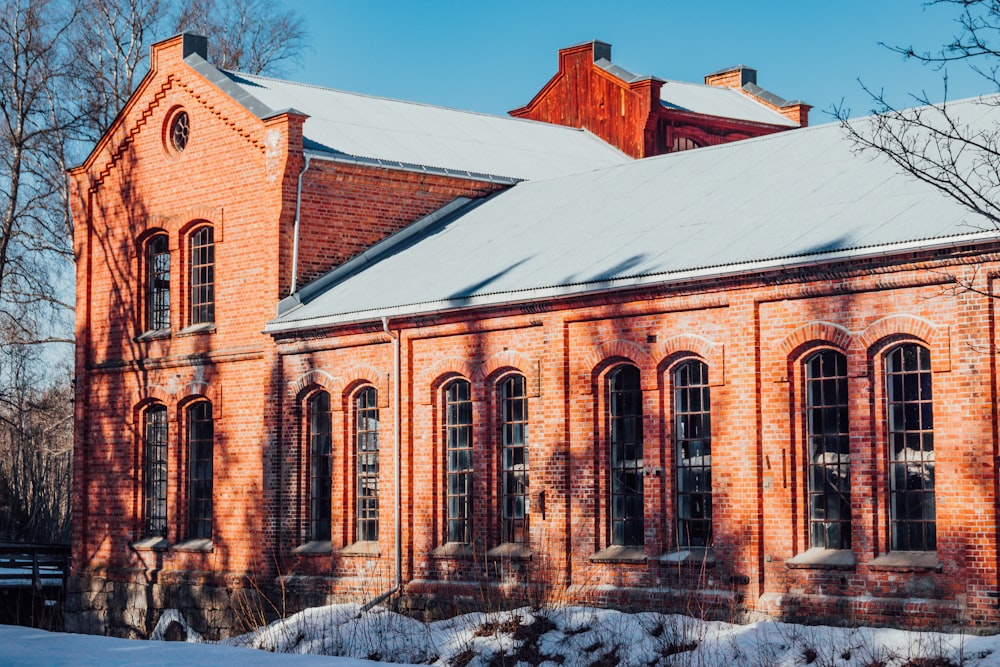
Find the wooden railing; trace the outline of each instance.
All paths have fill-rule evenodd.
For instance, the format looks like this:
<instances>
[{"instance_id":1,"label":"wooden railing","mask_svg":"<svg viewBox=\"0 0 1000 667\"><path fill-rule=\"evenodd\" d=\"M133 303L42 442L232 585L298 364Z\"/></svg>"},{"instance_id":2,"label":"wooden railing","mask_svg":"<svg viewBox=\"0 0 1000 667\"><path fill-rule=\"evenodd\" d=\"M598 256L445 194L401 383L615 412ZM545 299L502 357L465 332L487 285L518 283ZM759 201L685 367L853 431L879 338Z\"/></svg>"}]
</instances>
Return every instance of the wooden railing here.
<instances>
[{"instance_id":1,"label":"wooden railing","mask_svg":"<svg viewBox=\"0 0 1000 667\"><path fill-rule=\"evenodd\" d=\"M40 592L43 588L56 587L64 588L70 565L70 550L68 545L46 545L15 543L0 543L0 588L31 588Z\"/></svg>"}]
</instances>

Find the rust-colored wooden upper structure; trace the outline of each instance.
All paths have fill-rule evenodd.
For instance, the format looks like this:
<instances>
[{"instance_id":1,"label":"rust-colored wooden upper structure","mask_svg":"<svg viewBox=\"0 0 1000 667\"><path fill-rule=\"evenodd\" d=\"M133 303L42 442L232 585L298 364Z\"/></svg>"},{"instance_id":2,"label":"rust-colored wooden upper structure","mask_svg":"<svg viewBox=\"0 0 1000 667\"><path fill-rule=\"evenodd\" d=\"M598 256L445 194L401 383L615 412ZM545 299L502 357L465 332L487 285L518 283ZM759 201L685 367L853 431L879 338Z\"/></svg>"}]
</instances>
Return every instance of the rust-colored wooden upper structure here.
<instances>
[{"instance_id":1,"label":"rust-colored wooden upper structure","mask_svg":"<svg viewBox=\"0 0 1000 667\"><path fill-rule=\"evenodd\" d=\"M756 85L756 70L741 65L706 75L704 85L664 80L655 77L636 75L611 63L611 46L605 42L593 41L559 50L559 71L527 105L511 111L512 116L587 129L632 157L645 157L737 140L807 126L810 106L802 102L785 100Z\"/></svg>"}]
</instances>

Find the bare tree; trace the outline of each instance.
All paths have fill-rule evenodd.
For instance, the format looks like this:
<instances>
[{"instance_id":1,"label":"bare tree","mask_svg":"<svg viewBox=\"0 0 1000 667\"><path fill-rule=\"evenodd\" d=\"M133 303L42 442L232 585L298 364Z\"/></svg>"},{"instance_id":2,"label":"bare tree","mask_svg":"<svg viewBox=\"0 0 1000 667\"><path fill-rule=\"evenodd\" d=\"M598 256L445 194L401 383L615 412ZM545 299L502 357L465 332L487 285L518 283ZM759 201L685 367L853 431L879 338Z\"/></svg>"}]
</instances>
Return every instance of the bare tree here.
<instances>
[{"instance_id":1,"label":"bare tree","mask_svg":"<svg viewBox=\"0 0 1000 667\"><path fill-rule=\"evenodd\" d=\"M59 268L48 263L71 258L71 246L65 234L69 226L64 197L65 180L62 174L64 133L74 122L73 111L67 103L66 87L70 82L70 59L63 43L75 14L74 6L55 0L9 0L0 14L0 204L2 211L0 222L0 314L2 331L21 342L37 339L36 326L52 313L49 307L62 305L50 279L59 274ZM33 305L41 305L47 313L41 313Z\"/></svg>"},{"instance_id":2,"label":"bare tree","mask_svg":"<svg viewBox=\"0 0 1000 667\"><path fill-rule=\"evenodd\" d=\"M169 35L170 28L206 33L217 65L257 73L272 72L295 59L305 43L302 21L295 12L261 0L186 0L178 5L167 0L5 0L0 5L0 539L66 541L69 522L69 454L72 414L70 373L48 371L58 354L39 349L38 343L72 343L72 224L69 218L67 168L80 162L113 122L148 69L150 44Z\"/></svg>"},{"instance_id":3,"label":"bare tree","mask_svg":"<svg viewBox=\"0 0 1000 667\"><path fill-rule=\"evenodd\" d=\"M873 116L859 120L850 120L850 110L840 106L834 113L860 150L881 154L896 163L901 169L949 196L990 222L995 228L1000 229L1000 114L996 113L1000 100L994 96L985 96L974 105L953 105L947 98L947 65L964 65L979 73L995 92L1000 89L1000 0L933 0L927 5L946 5L956 7L958 32L951 41L936 51L922 51L913 46L888 46L890 50L942 72L943 101L934 103L925 91L912 93L906 108L891 103L884 91L865 87L873 104Z\"/></svg>"},{"instance_id":4,"label":"bare tree","mask_svg":"<svg viewBox=\"0 0 1000 667\"><path fill-rule=\"evenodd\" d=\"M183 0L176 22L177 32L192 31L209 36L209 59L217 66L223 69L237 70L253 74L280 74L285 65L298 59L305 42L305 31L302 19L292 10L283 8L267 0Z\"/></svg>"},{"instance_id":5,"label":"bare tree","mask_svg":"<svg viewBox=\"0 0 1000 667\"><path fill-rule=\"evenodd\" d=\"M70 499L68 494L71 472L72 430L71 390L68 369L62 369L56 375L47 377L41 370L39 348L33 346L9 345L2 348L0 360L3 370L3 391L0 395L0 541L22 541L52 543L68 543L70 520Z\"/></svg>"},{"instance_id":6,"label":"bare tree","mask_svg":"<svg viewBox=\"0 0 1000 667\"><path fill-rule=\"evenodd\" d=\"M139 80L148 67L149 45L165 23L168 6L161 0L90 0L81 10L72 35L72 45L75 63L74 78L87 84L78 87L78 97L83 124L81 138L89 145L97 141L128 100Z\"/></svg>"}]
</instances>

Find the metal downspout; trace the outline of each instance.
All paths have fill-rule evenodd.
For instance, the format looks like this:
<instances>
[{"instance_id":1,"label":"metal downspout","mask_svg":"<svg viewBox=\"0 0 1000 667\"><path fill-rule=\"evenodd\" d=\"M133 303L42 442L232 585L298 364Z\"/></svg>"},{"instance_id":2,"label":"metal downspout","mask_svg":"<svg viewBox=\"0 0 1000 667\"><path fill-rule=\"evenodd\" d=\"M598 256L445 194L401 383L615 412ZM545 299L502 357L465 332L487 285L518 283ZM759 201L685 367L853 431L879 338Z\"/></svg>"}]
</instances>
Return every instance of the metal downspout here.
<instances>
[{"instance_id":1,"label":"metal downspout","mask_svg":"<svg viewBox=\"0 0 1000 667\"><path fill-rule=\"evenodd\" d=\"M310 168L311 157L308 153L304 153L305 162L303 168L298 176L297 183L295 214L293 236L293 248L291 284L289 295L293 295L297 290L297 279L299 247L300 225L301 198L303 178L305 173Z\"/></svg>"},{"instance_id":2,"label":"metal downspout","mask_svg":"<svg viewBox=\"0 0 1000 667\"><path fill-rule=\"evenodd\" d=\"M401 437L400 433L401 425L401 386L400 381L401 365L399 333L390 331L388 324L388 317L381 317L383 331L392 339L393 345L393 434L394 468L393 482L394 492L394 583L391 589L379 595L361 607L361 613L366 612L400 590L401 584L401 465L402 458L400 449Z\"/></svg>"}]
</instances>

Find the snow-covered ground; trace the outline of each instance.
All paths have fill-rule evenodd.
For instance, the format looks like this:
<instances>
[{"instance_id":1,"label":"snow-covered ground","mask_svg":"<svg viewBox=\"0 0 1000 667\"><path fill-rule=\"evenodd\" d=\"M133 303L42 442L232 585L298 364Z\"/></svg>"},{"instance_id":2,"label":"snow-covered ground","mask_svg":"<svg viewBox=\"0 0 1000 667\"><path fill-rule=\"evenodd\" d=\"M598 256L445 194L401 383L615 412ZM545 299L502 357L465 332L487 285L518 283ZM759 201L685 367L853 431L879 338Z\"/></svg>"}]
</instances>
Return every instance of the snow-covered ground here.
<instances>
[{"instance_id":1,"label":"snow-covered ground","mask_svg":"<svg viewBox=\"0 0 1000 667\"><path fill-rule=\"evenodd\" d=\"M354 667L377 664L364 658L400 663L466 667L542 665L546 667L649 665L788 667L806 665L821 667L1000 667L1000 636L984 637L886 629L813 627L771 622L742 625L699 621L683 616L652 613L631 614L585 607L567 607L537 612L526 609L463 616L428 624L379 609L362 615L356 605L335 605L307 610L249 634L219 643L204 643L192 632L187 642L139 641L50 632L13 626L0 626L0 666L138 665L199 667L219 664ZM160 635L179 614L167 612L158 627Z\"/></svg>"}]
</instances>

